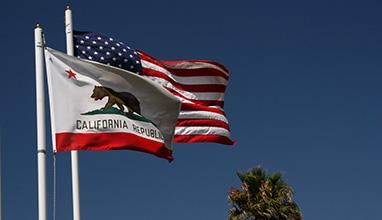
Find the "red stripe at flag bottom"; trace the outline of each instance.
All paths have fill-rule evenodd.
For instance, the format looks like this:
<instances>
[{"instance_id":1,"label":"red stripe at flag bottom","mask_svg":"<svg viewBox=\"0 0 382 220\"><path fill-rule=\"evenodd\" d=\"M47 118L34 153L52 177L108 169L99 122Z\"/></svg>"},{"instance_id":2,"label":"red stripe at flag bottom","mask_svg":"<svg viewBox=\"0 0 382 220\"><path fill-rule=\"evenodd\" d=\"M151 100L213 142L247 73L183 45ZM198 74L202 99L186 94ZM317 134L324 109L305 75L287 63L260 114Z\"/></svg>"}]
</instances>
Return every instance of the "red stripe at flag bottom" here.
<instances>
[{"instance_id":1,"label":"red stripe at flag bottom","mask_svg":"<svg viewBox=\"0 0 382 220\"><path fill-rule=\"evenodd\" d=\"M232 145L236 144L236 141L233 141L229 138L224 136L218 135L175 135L173 141L176 142L184 142L188 143L199 142L212 142L224 144L228 145Z\"/></svg>"},{"instance_id":2,"label":"red stripe at flag bottom","mask_svg":"<svg viewBox=\"0 0 382 220\"><path fill-rule=\"evenodd\" d=\"M173 161L172 150L165 147L164 143L140 137L134 134L128 133L119 132L111 133L56 133L56 151L59 152L63 151L80 150L122 150L126 149L144 152L156 155L158 157L166 159L170 161Z\"/></svg>"}]
</instances>

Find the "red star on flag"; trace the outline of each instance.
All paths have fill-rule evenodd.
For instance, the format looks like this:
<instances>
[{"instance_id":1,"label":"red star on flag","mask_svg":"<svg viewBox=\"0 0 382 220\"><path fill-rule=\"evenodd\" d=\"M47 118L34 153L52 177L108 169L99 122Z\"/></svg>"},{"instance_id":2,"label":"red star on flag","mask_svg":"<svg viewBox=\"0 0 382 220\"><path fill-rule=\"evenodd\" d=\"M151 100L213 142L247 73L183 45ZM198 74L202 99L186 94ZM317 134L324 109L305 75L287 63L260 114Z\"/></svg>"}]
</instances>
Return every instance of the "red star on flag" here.
<instances>
[{"instance_id":1,"label":"red star on flag","mask_svg":"<svg viewBox=\"0 0 382 220\"><path fill-rule=\"evenodd\" d=\"M68 78L74 77L72 78L77 79L76 76L76 74L70 69L68 70L66 70L67 75L68 73Z\"/></svg>"}]
</instances>

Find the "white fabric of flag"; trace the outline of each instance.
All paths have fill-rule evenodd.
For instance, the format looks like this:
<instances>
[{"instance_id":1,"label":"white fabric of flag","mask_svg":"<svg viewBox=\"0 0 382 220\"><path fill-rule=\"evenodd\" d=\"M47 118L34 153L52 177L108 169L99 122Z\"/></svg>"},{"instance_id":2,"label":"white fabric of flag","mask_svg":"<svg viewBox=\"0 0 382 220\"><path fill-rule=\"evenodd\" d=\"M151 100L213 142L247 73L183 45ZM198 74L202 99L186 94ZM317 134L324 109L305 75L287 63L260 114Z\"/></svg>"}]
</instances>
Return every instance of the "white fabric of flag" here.
<instances>
[{"instance_id":1,"label":"white fabric of flag","mask_svg":"<svg viewBox=\"0 0 382 220\"><path fill-rule=\"evenodd\" d=\"M79 59L46 47L45 52L52 123L52 130L55 151L82 150L101 150L130 149L155 154L156 156L172 160L172 154L171 145L180 108L180 101L169 92L150 80L128 71L98 63Z\"/></svg>"}]
</instances>

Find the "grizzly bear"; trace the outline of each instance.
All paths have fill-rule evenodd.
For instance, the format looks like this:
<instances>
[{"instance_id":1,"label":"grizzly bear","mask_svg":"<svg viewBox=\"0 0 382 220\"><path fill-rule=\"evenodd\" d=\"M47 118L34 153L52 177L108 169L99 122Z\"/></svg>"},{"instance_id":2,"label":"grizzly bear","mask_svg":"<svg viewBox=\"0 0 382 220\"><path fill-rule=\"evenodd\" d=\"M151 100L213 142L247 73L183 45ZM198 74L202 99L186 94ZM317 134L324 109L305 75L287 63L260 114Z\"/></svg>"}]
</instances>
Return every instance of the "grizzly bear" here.
<instances>
[{"instance_id":1,"label":"grizzly bear","mask_svg":"<svg viewBox=\"0 0 382 220\"><path fill-rule=\"evenodd\" d=\"M94 98L97 102L97 100L101 100L106 96L108 96L108 101L104 107L101 109L104 110L111 108L111 107L116 104L123 113L124 109L124 106L126 106L130 114L131 113L135 112L141 115L140 110L140 104L138 100L135 96L128 92L116 92L113 90L109 88L100 86L95 86L93 90L93 95L92 93L91 98Z\"/></svg>"}]
</instances>

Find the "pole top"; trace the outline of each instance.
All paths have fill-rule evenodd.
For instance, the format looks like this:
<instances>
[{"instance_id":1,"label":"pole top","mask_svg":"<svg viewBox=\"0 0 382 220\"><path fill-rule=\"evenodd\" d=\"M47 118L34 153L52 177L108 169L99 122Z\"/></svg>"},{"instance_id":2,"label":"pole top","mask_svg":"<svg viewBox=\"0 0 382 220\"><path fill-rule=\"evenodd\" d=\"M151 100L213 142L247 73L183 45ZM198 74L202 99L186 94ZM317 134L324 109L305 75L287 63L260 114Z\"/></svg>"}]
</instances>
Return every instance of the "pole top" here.
<instances>
[{"instance_id":1,"label":"pole top","mask_svg":"<svg viewBox=\"0 0 382 220\"><path fill-rule=\"evenodd\" d=\"M65 10L71 10L71 8L70 4L67 4L65 8Z\"/></svg>"},{"instance_id":2,"label":"pole top","mask_svg":"<svg viewBox=\"0 0 382 220\"><path fill-rule=\"evenodd\" d=\"M43 27L39 24L41 23L36 23L35 29L40 28L41 28Z\"/></svg>"}]
</instances>

